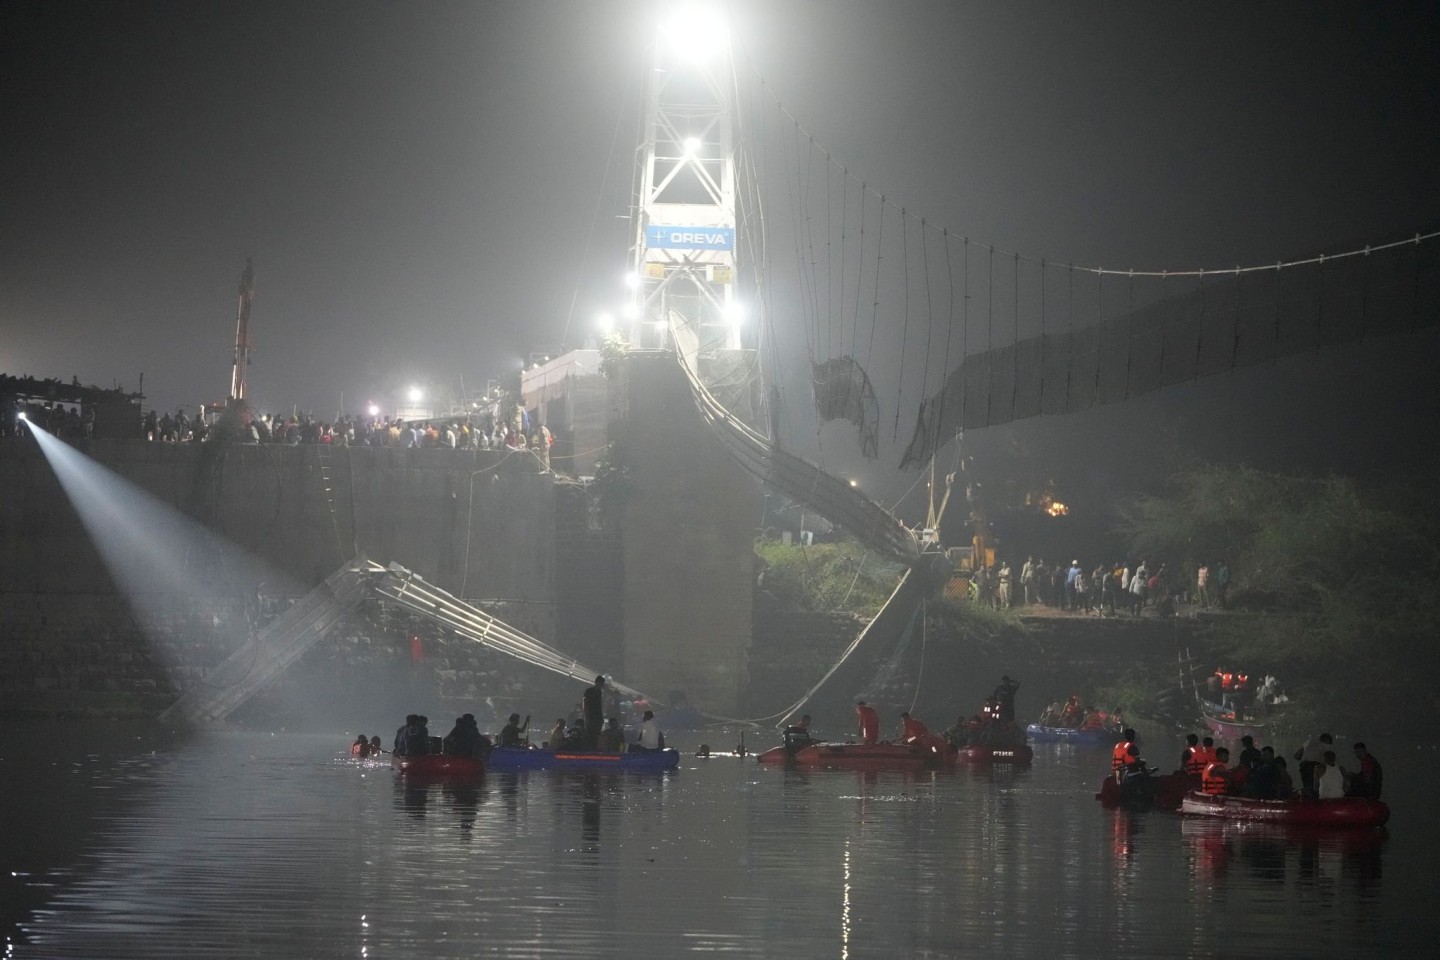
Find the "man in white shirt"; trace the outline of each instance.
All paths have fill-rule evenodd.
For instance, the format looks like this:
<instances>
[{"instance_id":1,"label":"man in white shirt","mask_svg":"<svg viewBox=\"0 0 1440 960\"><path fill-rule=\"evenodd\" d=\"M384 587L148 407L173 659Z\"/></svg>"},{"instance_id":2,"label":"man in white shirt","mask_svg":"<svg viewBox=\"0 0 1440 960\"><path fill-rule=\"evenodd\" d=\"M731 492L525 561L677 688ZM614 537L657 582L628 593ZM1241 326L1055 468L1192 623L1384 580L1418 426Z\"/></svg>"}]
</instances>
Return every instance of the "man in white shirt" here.
<instances>
[{"instance_id":1,"label":"man in white shirt","mask_svg":"<svg viewBox=\"0 0 1440 960\"><path fill-rule=\"evenodd\" d=\"M664 736L651 710L645 710L639 734L639 749L650 751L660 750L664 748Z\"/></svg>"}]
</instances>

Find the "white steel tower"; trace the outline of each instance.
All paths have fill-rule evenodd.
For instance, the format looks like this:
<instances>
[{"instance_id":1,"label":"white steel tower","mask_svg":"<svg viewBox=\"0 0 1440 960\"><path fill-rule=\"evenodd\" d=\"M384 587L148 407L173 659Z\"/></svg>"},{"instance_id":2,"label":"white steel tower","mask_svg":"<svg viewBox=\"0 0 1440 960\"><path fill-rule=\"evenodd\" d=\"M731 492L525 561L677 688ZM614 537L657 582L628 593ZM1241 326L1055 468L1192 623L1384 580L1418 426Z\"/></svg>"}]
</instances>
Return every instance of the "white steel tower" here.
<instances>
[{"instance_id":1,"label":"white steel tower","mask_svg":"<svg viewBox=\"0 0 1440 960\"><path fill-rule=\"evenodd\" d=\"M668 333L672 326L697 342L700 353L739 348L745 315L736 295L736 243L735 76L724 22L698 3L678 10L657 32L645 108L643 140L638 153L635 230L631 259L633 298L626 311L631 348L664 348L672 346Z\"/></svg>"}]
</instances>

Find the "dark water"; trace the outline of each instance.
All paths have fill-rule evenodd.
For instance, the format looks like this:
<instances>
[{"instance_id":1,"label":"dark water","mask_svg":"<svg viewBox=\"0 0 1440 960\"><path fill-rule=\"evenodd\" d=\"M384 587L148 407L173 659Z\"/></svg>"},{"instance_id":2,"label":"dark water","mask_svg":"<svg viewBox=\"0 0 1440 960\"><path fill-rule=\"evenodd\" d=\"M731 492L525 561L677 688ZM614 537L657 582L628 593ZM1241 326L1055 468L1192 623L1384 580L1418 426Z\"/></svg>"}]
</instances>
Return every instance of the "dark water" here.
<instances>
[{"instance_id":1,"label":"dark water","mask_svg":"<svg viewBox=\"0 0 1440 960\"><path fill-rule=\"evenodd\" d=\"M1440 927L1433 882L1437 832L1430 815L1438 782L1431 750L1385 755L1393 816L1388 841L1371 834L1316 836L1102 810L1090 797L1108 759L1103 752L1043 746L1030 770L958 771L914 776L787 772L736 759L687 760L670 775L493 774L477 787L408 787L386 768L363 768L339 757L347 738L216 732L178 741L110 726L93 731L11 724L0 757L4 818L3 928L9 957L663 957L694 953L758 957L1338 957L1432 955Z\"/></svg>"}]
</instances>

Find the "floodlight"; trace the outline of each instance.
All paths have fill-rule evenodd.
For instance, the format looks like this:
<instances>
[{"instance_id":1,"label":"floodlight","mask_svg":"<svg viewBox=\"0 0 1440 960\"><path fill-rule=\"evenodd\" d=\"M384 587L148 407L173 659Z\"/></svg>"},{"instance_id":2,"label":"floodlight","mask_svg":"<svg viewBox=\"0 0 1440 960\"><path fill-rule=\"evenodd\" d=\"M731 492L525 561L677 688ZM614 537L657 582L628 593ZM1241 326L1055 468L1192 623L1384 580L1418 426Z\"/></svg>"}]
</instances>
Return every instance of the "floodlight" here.
<instances>
[{"instance_id":1,"label":"floodlight","mask_svg":"<svg viewBox=\"0 0 1440 960\"><path fill-rule=\"evenodd\" d=\"M610 312L602 312L596 316L596 326L602 333L607 334L613 331L615 326L615 318Z\"/></svg>"},{"instance_id":2,"label":"floodlight","mask_svg":"<svg viewBox=\"0 0 1440 960\"><path fill-rule=\"evenodd\" d=\"M23 421L28 421L28 416L26 412L22 410L22 411L18 413L18 420Z\"/></svg>"},{"instance_id":3,"label":"floodlight","mask_svg":"<svg viewBox=\"0 0 1440 960\"><path fill-rule=\"evenodd\" d=\"M735 301L731 301L724 306L723 313L725 318L733 328L738 329L743 326L746 318L746 312L743 305Z\"/></svg>"},{"instance_id":4,"label":"floodlight","mask_svg":"<svg viewBox=\"0 0 1440 960\"><path fill-rule=\"evenodd\" d=\"M639 288L641 281L640 277L637 272L631 271L624 274L624 283L627 288L633 290Z\"/></svg>"},{"instance_id":5,"label":"floodlight","mask_svg":"<svg viewBox=\"0 0 1440 960\"><path fill-rule=\"evenodd\" d=\"M622 309L622 315L628 320L633 320L638 319L641 314L641 310L638 304L632 302L625 305Z\"/></svg>"},{"instance_id":6,"label":"floodlight","mask_svg":"<svg viewBox=\"0 0 1440 960\"><path fill-rule=\"evenodd\" d=\"M693 156L697 154L701 147L701 140L696 137L687 137L683 143L684 151L687 156Z\"/></svg>"},{"instance_id":7,"label":"floodlight","mask_svg":"<svg viewBox=\"0 0 1440 960\"><path fill-rule=\"evenodd\" d=\"M679 60L692 65L703 64L724 48L727 42L726 29L724 20L713 6L699 3L687 3L673 14L661 27L661 34L668 50Z\"/></svg>"},{"instance_id":8,"label":"floodlight","mask_svg":"<svg viewBox=\"0 0 1440 960\"><path fill-rule=\"evenodd\" d=\"M408 392L408 397L411 403L416 403L420 402L423 396L423 393L419 387L412 387Z\"/></svg>"},{"instance_id":9,"label":"floodlight","mask_svg":"<svg viewBox=\"0 0 1440 960\"><path fill-rule=\"evenodd\" d=\"M379 415L380 409L377 404L371 403L368 407L368 412L371 417L375 417Z\"/></svg>"}]
</instances>

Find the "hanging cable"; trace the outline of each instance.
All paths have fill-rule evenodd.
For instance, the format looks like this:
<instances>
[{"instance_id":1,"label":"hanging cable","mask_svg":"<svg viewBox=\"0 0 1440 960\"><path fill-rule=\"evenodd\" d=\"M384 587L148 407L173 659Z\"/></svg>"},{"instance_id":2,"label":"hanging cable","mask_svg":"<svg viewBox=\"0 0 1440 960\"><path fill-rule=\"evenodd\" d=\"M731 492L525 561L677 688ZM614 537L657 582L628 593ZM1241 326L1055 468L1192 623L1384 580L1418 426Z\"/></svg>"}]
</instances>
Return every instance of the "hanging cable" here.
<instances>
[{"instance_id":1,"label":"hanging cable","mask_svg":"<svg viewBox=\"0 0 1440 960\"><path fill-rule=\"evenodd\" d=\"M902 305L904 321L903 326L899 370L897 381L897 398L892 441L898 440L898 425L903 398L905 362L908 342L908 333L910 318L910 292L908 246L908 228L905 222L906 212L902 206L900 213L902 236L902 270L903 292Z\"/></svg>"}]
</instances>

